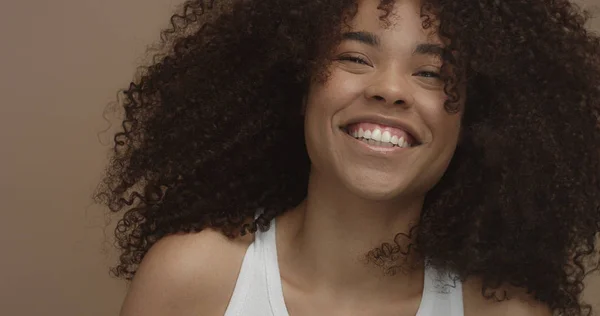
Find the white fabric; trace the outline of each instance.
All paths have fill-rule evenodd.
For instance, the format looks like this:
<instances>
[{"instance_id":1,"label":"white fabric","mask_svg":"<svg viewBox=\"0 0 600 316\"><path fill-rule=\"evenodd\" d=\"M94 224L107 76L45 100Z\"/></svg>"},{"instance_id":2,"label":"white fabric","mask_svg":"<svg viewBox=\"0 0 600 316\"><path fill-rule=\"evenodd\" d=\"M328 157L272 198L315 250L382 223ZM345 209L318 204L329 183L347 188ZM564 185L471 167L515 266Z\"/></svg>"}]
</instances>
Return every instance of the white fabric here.
<instances>
[{"instance_id":1,"label":"white fabric","mask_svg":"<svg viewBox=\"0 0 600 316\"><path fill-rule=\"evenodd\" d=\"M247 249L241 268L230 302L224 316L289 316L284 300L277 257L277 252L275 239L276 231L275 219L273 219L269 230L265 232L256 231L254 242ZM431 268L426 268L423 296L416 316L464 316L462 293L462 286L459 280L454 281L448 276L441 275Z\"/></svg>"}]
</instances>

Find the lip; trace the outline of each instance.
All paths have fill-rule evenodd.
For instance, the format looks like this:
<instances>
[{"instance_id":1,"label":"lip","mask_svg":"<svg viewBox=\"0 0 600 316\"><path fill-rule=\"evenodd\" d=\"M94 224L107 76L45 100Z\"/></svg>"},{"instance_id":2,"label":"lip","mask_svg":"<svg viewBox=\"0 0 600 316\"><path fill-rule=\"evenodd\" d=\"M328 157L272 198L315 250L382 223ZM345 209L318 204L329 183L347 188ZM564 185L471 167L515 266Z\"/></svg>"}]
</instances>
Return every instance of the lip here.
<instances>
[{"instance_id":1,"label":"lip","mask_svg":"<svg viewBox=\"0 0 600 316\"><path fill-rule=\"evenodd\" d=\"M403 130L406 132L414 139L415 143L410 146L413 147L420 145L423 143L421 136L413 125L406 121L393 118L386 117L374 115L367 115L354 118L346 122L339 128L345 131L346 126L358 123L369 123L392 127Z\"/></svg>"}]
</instances>

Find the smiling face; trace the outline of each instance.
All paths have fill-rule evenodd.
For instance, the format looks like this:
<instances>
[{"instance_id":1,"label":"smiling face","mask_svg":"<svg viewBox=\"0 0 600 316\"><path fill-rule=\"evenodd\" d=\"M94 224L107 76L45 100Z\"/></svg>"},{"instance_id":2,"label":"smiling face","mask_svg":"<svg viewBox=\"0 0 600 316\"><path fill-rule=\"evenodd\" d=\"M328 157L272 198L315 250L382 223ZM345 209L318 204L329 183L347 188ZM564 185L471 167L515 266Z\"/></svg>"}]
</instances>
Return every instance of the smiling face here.
<instances>
[{"instance_id":1,"label":"smiling face","mask_svg":"<svg viewBox=\"0 0 600 316\"><path fill-rule=\"evenodd\" d=\"M380 0L360 0L358 11L349 28L343 29L344 38L333 54L330 75L325 83L313 81L308 92L305 116L305 133L307 148L313 167L312 172L331 179L344 186L353 193L366 199L389 200L401 197L422 197L437 183L447 167L455 150L459 136L461 113L448 113L443 106L445 101L444 84L439 78L441 59L442 41L429 30L423 29L420 14L420 2L412 0L398 0L390 17L391 27L385 27L379 19L383 11L377 9Z\"/></svg>"}]
</instances>

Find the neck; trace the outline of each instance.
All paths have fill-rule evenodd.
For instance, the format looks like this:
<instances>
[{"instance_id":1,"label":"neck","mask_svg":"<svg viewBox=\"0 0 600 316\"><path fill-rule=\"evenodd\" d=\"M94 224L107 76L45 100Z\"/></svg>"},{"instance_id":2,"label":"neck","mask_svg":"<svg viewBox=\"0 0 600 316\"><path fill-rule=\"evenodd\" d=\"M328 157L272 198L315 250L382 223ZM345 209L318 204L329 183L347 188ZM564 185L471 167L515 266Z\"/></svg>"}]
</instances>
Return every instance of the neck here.
<instances>
[{"instance_id":1,"label":"neck","mask_svg":"<svg viewBox=\"0 0 600 316\"><path fill-rule=\"evenodd\" d=\"M423 203L423 198L388 201L375 201L363 199L349 192L338 183L329 183L320 175L312 170L307 197L304 202L278 219L278 230L279 240L283 246L280 251L280 263L282 267L282 278L296 287L331 293L352 299L357 298L365 299L369 295L381 298L384 292L397 298L403 295L407 297L417 295L422 290L423 280L422 259L413 251L396 262L404 264L400 272L392 275L386 275L383 267L367 263L367 254L372 250L379 247L385 242L395 246L394 237L399 233L408 234L411 226L417 223ZM395 239L405 251L411 240Z\"/></svg>"}]
</instances>

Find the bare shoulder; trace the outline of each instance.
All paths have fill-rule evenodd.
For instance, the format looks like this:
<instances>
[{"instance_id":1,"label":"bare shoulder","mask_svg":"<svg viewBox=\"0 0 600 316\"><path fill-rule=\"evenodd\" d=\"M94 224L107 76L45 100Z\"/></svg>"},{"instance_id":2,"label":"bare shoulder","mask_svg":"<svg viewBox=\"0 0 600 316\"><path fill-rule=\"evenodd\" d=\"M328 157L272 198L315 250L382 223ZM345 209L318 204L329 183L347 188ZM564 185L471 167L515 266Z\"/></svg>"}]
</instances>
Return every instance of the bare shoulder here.
<instances>
[{"instance_id":1,"label":"bare shoulder","mask_svg":"<svg viewBox=\"0 0 600 316\"><path fill-rule=\"evenodd\" d=\"M476 316L480 315L499 316L551 316L552 312L548 306L535 300L523 289L507 286L503 288L509 295L510 299L499 302L493 299L487 299L481 294L482 284L477 278L470 278L463 285L463 292L465 316ZM498 292L500 296L502 292Z\"/></svg>"},{"instance_id":2,"label":"bare shoulder","mask_svg":"<svg viewBox=\"0 0 600 316\"><path fill-rule=\"evenodd\" d=\"M206 229L198 233L174 235L163 238L154 245L145 256L132 282L121 311L121 316L154 315L223 315L234 288L244 255L253 237L249 235L235 240L231 240L218 231L211 229Z\"/></svg>"}]
</instances>

